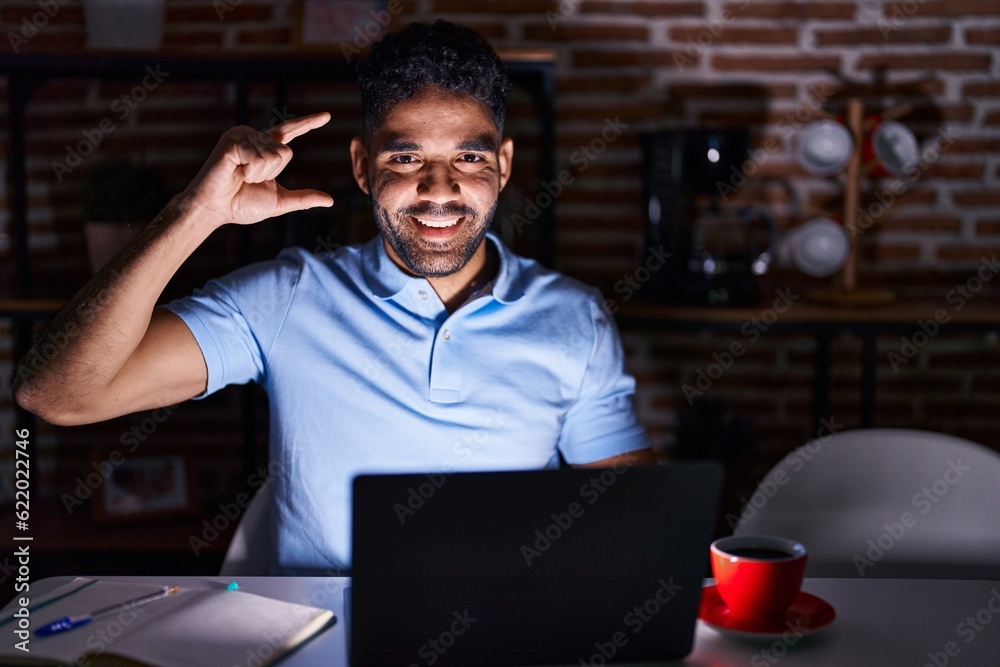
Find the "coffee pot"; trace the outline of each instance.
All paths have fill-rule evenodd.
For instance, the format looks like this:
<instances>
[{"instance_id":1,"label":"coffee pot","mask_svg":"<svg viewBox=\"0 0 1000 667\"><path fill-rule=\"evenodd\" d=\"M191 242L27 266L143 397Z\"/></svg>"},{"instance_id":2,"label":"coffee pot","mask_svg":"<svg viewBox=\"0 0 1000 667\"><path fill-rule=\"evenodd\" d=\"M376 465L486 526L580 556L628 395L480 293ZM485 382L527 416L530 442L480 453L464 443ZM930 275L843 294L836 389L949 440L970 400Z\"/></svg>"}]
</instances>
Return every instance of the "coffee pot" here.
<instances>
[{"instance_id":1,"label":"coffee pot","mask_svg":"<svg viewBox=\"0 0 1000 667\"><path fill-rule=\"evenodd\" d=\"M763 206L737 206L728 196L745 179L745 165L749 157L749 130L745 128L676 128L643 134L644 168L644 193L647 210L646 235L649 248L662 248L671 258L666 267L652 276L643 296L652 300L697 305L748 305L756 303L760 296L756 278L767 271L774 253L774 223Z\"/></svg>"},{"instance_id":2,"label":"coffee pot","mask_svg":"<svg viewBox=\"0 0 1000 667\"><path fill-rule=\"evenodd\" d=\"M761 298L756 278L767 272L774 254L775 228L771 217L761 206L748 206L738 209L721 207L714 200L706 210L695 215L681 237L687 236L685 247L681 252L686 256L680 277L683 295L687 301L717 306L754 304Z\"/></svg>"}]
</instances>

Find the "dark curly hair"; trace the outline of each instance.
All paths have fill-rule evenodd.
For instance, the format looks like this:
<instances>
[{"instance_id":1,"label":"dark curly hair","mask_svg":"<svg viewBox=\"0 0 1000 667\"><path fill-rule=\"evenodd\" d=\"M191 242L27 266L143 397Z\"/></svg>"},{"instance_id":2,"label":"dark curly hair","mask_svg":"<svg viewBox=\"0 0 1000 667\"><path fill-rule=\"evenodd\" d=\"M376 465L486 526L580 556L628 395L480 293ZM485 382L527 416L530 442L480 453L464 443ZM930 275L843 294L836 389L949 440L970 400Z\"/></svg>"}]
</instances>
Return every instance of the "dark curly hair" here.
<instances>
[{"instance_id":1,"label":"dark curly hair","mask_svg":"<svg viewBox=\"0 0 1000 667\"><path fill-rule=\"evenodd\" d=\"M398 32L389 34L374 45L369 56L359 61L356 67L360 86L365 137L370 138L371 134L398 103L410 98L427 85L446 91L474 96L486 106L499 133L503 131L506 100L510 85L507 69L485 38L468 28L440 19L432 25L415 23Z\"/></svg>"}]
</instances>

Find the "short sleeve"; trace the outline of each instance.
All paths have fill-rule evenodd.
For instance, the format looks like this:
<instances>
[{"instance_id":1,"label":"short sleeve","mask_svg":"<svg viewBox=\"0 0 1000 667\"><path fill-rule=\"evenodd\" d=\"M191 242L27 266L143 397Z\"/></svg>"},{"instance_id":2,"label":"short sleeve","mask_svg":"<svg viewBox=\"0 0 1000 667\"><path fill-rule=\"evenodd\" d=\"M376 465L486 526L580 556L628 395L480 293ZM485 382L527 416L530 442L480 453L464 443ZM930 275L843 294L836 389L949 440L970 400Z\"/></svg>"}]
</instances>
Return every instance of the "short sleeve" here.
<instances>
[{"instance_id":1,"label":"short sleeve","mask_svg":"<svg viewBox=\"0 0 1000 667\"><path fill-rule=\"evenodd\" d=\"M179 316L190 329L202 351L208 371L207 391L194 398L202 398L230 384L244 384L250 381L265 382L269 354L287 315L303 265L293 251L287 250L281 253L276 260L249 265L218 279L211 280L191 295L167 303L164 307Z\"/></svg>"},{"instance_id":2,"label":"short sleeve","mask_svg":"<svg viewBox=\"0 0 1000 667\"><path fill-rule=\"evenodd\" d=\"M590 307L594 333L593 343L577 400L567 412L557 445L567 462L571 464L588 463L650 446L646 430L638 420L634 407L635 380L624 370L624 355L619 334L612 318L601 309L596 300L590 300Z\"/></svg>"}]
</instances>

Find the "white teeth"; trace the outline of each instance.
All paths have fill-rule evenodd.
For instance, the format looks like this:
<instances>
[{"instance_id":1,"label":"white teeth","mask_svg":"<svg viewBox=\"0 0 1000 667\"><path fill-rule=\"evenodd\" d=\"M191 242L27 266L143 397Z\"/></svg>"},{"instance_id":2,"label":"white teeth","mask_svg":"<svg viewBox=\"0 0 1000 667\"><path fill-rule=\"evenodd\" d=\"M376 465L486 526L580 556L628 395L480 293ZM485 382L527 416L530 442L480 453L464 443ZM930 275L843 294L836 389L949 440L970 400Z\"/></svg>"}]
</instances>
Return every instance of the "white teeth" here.
<instances>
[{"instance_id":1,"label":"white teeth","mask_svg":"<svg viewBox=\"0 0 1000 667\"><path fill-rule=\"evenodd\" d=\"M449 220L427 220L416 218L422 225L434 228L446 228L455 225L462 218L458 218Z\"/></svg>"}]
</instances>

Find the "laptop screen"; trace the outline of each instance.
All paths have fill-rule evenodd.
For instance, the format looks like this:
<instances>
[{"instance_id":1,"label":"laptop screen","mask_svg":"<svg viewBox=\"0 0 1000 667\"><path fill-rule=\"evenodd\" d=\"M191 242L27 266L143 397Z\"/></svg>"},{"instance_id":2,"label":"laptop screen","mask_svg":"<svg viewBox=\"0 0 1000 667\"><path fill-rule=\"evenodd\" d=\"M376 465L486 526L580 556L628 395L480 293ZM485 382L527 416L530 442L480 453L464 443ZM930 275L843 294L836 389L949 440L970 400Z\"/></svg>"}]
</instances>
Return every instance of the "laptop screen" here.
<instances>
[{"instance_id":1,"label":"laptop screen","mask_svg":"<svg viewBox=\"0 0 1000 667\"><path fill-rule=\"evenodd\" d=\"M354 498L350 647L352 665L420 665L600 664L623 661L678 659L690 652L721 485L721 468L709 462L661 466L426 475L363 475L355 479Z\"/></svg>"}]
</instances>

